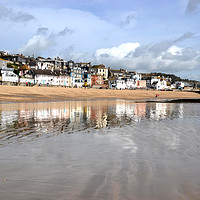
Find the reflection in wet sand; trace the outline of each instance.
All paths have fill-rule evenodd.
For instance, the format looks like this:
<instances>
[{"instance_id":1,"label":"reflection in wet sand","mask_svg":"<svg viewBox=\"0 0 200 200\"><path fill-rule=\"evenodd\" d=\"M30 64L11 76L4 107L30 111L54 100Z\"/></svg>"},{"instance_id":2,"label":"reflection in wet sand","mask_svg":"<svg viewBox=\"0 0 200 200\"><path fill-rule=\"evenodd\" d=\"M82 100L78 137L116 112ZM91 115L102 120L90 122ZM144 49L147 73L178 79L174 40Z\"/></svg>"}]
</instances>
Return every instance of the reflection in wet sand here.
<instances>
[{"instance_id":1,"label":"reflection in wet sand","mask_svg":"<svg viewBox=\"0 0 200 200\"><path fill-rule=\"evenodd\" d=\"M0 134L0 138L4 141L9 140L14 137L14 142L16 138L20 138L30 135L31 138L38 137L44 135L49 135L47 136L56 135L62 133L68 133L68 134L91 128L101 128L119 126L123 126L127 124L132 124L138 122L144 118L148 118L156 120L172 117L180 117L182 112L182 104L157 103L153 104L141 103L132 103L125 101L121 101L111 102L113 101L104 102L100 101L92 102L75 101L73 102L49 103L21 104L23 103L11 104L11 109L9 104L5 105L1 105L2 109L0 117L0 124L2 128Z\"/></svg>"},{"instance_id":2,"label":"reflection in wet sand","mask_svg":"<svg viewBox=\"0 0 200 200\"><path fill-rule=\"evenodd\" d=\"M117 100L119 101L75 101L51 103L17 104L0 104L0 158L1 162L0 169L0 199L40 199L57 200L73 199L77 200L94 199L116 199L154 200L167 199L171 200L178 199L188 199L197 200L200 196L200 178L199 174L200 156L200 136L199 132L200 112L200 104L147 103L138 103Z\"/></svg>"}]
</instances>

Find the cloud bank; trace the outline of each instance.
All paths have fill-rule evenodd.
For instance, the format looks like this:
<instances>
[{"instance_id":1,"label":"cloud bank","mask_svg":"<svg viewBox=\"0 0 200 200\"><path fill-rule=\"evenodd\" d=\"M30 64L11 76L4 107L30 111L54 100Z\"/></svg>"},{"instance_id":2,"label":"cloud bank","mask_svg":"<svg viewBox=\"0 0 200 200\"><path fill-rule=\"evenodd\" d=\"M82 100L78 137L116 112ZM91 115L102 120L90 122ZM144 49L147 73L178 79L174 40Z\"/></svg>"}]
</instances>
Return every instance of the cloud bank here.
<instances>
[{"instance_id":1,"label":"cloud bank","mask_svg":"<svg viewBox=\"0 0 200 200\"><path fill-rule=\"evenodd\" d=\"M158 71L171 73L176 72L194 70L198 70L199 68L200 56L200 52L191 47L182 48L178 46L178 42L185 40L194 35L191 33L186 33L176 39L169 41L165 41L158 43L153 43L145 45L141 45L138 43L126 43L122 44L117 47L114 47L106 49L98 49L94 54L95 59L97 63L104 63L108 66L110 66L113 68L124 68L147 72Z\"/></svg>"},{"instance_id":2,"label":"cloud bank","mask_svg":"<svg viewBox=\"0 0 200 200\"><path fill-rule=\"evenodd\" d=\"M37 54L41 53L45 50L46 50L50 47L55 45L55 44L54 40L50 37L42 35L36 35L28 41L26 45L22 46L18 51L20 53L22 53L28 55Z\"/></svg>"}]
</instances>

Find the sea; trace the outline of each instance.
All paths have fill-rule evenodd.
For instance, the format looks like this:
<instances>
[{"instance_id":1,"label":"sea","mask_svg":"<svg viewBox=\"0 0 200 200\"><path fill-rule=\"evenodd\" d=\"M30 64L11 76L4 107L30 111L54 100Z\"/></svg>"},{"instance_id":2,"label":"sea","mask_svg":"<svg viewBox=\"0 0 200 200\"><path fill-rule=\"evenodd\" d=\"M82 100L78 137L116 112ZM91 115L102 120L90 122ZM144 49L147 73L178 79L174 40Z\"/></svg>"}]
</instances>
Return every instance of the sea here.
<instances>
[{"instance_id":1,"label":"sea","mask_svg":"<svg viewBox=\"0 0 200 200\"><path fill-rule=\"evenodd\" d=\"M0 200L200 200L200 103L138 102L123 100L113 100L91 101L82 101L45 102L33 103L0 103Z\"/></svg>"}]
</instances>

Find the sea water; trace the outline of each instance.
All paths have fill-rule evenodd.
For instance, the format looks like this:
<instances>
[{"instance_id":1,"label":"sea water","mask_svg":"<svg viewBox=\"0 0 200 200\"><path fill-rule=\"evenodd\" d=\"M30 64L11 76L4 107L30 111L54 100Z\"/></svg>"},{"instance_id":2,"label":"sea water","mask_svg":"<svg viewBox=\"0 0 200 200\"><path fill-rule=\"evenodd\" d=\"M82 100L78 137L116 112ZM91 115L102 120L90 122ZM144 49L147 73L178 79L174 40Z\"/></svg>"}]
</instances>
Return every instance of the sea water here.
<instances>
[{"instance_id":1,"label":"sea water","mask_svg":"<svg viewBox=\"0 0 200 200\"><path fill-rule=\"evenodd\" d=\"M97 199L132 200L200 200L200 103L137 103L129 101L67 101L69 102L37 103L0 104L0 199L13 200L41 199L52 200L93 200Z\"/></svg>"}]
</instances>

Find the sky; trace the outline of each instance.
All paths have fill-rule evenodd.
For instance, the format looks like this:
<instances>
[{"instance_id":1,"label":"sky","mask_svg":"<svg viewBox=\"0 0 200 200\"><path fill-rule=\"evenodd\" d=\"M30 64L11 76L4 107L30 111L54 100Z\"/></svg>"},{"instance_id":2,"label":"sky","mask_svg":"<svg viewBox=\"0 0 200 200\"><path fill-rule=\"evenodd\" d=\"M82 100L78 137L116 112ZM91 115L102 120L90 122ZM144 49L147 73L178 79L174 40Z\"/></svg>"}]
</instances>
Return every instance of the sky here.
<instances>
[{"instance_id":1,"label":"sky","mask_svg":"<svg viewBox=\"0 0 200 200\"><path fill-rule=\"evenodd\" d=\"M114 69L122 68L139 72L154 72L171 73L181 77L200 81L200 0L113 0L8 0L0 0L0 50L32 56L52 57L53 58L58 56L66 60L73 60L76 62L92 62L92 64L103 64Z\"/></svg>"}]
</instances>

